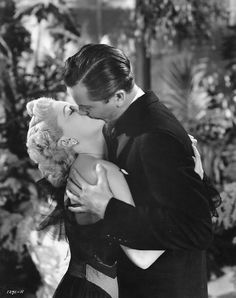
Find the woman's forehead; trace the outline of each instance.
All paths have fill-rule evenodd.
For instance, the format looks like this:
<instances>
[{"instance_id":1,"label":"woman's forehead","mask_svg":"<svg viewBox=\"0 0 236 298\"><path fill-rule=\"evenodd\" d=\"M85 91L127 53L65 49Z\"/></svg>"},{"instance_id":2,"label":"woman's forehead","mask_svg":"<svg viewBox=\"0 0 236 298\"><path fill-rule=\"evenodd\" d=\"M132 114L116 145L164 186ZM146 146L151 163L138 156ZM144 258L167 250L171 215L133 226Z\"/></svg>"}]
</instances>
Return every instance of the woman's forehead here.
<instances>
[{"instance_id":1,"label":"woman's forehead","mask_svg":"<svg viewBox=\"0 0 236 298\"><path fill-rule=\"evenodd\" d=\"M53 104L52 109L53 107L53 114L55 114L51 116L63 116L63 110L68 104L66 102L60 101L55 101Z\"/></svg>"},{"instance_id":2,"label":"woman's forehead","mask_svg":"<svg viewBox=\"0 0 236 298\"><path fill-rule=\"evenodd\" d=\"M53 107L56 108L61 108L67 105L68 105L70 104L64 101L54 101L53 103Z\"/></svg>"}]
</instances>

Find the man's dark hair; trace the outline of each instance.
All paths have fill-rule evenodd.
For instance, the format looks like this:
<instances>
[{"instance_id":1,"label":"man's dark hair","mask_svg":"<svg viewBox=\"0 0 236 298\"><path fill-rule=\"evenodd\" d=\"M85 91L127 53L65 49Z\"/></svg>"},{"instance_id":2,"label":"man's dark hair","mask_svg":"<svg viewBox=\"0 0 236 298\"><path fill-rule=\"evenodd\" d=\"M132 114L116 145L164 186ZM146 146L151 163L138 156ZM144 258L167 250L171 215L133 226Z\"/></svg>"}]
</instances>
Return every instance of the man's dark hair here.
<instances>
[{"instance_id":1,"label":"man's dark hair","mask_svg":"<svg viewBox=\"0 0 236 298\"><path fill-rule=\"evenodd\" d=\"M87 44L80 49L77 53L66 60L64 72L64 82L69 87L73 87L80 82L87 88L90 99L94 101L100 101L107 100L113 96L115 92L121 89L125 90L126 92L130 92L134 85L134 78L131 69L131 65L129 60L125 54L119 49L103 44Z\"/></svg>"}]
</instances>

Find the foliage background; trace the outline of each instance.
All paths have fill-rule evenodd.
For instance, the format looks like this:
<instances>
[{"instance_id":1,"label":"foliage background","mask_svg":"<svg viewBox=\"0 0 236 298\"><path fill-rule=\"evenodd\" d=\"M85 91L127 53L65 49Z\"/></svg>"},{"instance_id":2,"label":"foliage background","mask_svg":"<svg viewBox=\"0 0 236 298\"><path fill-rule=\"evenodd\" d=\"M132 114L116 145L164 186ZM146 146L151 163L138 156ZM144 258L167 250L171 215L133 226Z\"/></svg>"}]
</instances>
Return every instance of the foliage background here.
<instances>
[{"instance_id":1,"label":"foliage background","mask_svg":"<svg viewBox=\"0 0 236 298\"><path fill-rule=\"evenodd\" d=\"M223 203L218 209L219 216L214 220L215 232L215 239L208 252L209 278L221 275L223 266L235 266L236 260L236 149L235 110L236 98L236 29L232 12L228 1L178 0L137 0L134 7L115 5L121 1L110 1L16 0L0 0L0 7L0 296L6 294L6 288L24 289L23 297L50 297L58 280L48 278L48 268L40 266L46 259L52 260L52 266L56 271L61 266L65 266L59 254L53 258L50 254L50 244L44 235L34 231L42 213L46 213L52 206L46 194L35 183L40 177L35 165L28 159L25 143L28 119L25 109L26 102L43 95L63 100L68 100L62 80L62 71L65 58L72 54L81 46L89 42L106 42L122 48L130 57L133 62L138 84L145 89L152 88L171 109L187 130L197 138L203 160L204 168L222 195ZM65 255L67 249L66 245L60 244Z\"/></svg>"}]
</instances>

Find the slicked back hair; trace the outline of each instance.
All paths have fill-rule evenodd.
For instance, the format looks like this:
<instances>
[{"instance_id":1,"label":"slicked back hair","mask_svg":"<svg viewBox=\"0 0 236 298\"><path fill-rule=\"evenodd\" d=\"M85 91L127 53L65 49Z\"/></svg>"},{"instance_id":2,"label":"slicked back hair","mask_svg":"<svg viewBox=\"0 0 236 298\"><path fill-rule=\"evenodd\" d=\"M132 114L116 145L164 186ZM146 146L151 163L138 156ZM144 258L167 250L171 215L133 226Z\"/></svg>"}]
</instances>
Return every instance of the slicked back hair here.
<instances>
[{"instance_id":1,"label":"slicked back hair","mask_svg":"<svg viewBox=\"0 0 236 298\"><path fill-rule=\"evenodd\" d=\"M90 100L97 101L108 101L118 90L122 89L129 93L132 89L134 85L134 79L130 62L126 55L120 50L114 47L103 44L87 44L80 49L77 53L66 60L64 72L64 82L69 87L73 87L79 83L81 83L87 88Z\"/></svg>"}]
</instances>

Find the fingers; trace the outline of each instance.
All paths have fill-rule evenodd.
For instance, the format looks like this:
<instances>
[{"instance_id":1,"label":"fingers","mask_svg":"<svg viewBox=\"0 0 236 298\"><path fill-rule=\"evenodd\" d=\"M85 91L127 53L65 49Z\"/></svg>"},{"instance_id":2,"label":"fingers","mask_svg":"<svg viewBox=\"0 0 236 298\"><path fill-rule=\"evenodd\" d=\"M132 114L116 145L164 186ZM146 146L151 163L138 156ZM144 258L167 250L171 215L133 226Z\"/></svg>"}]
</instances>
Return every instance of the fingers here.
<instances>
[{"instance_id":1,"label":"fingers","mask_svg":"<svg viewBox=\"0 0 236 298\"><path fill-rule=\"evenodd\" d=\"M107 184L108 182L105 168L99 164L97 164L96 166L96 170L98 181L97 179L97 184L100 185L105 182Z\"/></svg>"},{"instance_id":2,"label":"fingers","mask_svg":"<svg viewBox=\"0 0 236 298\"><path fill-rule=\"evenodd\" d=\"M197 144L197 141L192 135L188 134L189 138L190 138L192 143L195 145Z\"/></svg>"},{"instance_id":3,"label":"fingers","mask_svg":"<svg viewBox=\"0 0 236 298\"><path fill-rule=\"evenodd\" d=\"M78 197L80 197L82 193L82 189L76 184L75 184L73 180L69 178L67 181L67 184L66 189L70 191L70 192Z\"/></svg>"},{"instance_id":4,"label":"fingers","mask_svg":"<svg viewBox=\"0 0 236 298\"><path fill-rule=\"evenodd\" d=\"M193 143L192 146L194 153L195 157L200 157L200 154L197 148Z\"/></svg>"},{"instance_id":5,"label":"fingers","mask_svg":"<svg viewBox=\"0 0 236 298\"><path fill-rule=\"evenodd\" d=\"M193 140L197 141L194 136L193 136L189 134L188 135L191 140Z\"/></svg>"},{"instance_id":6,"label":"fingers","mask_svg":"<svg viewBox=\"0 0 236 298\"><path fill-rule=\"evenodd\" d=\"M82 188L79 182L74 179L74 177L70 176L69 177L67 180L67 189L69 185L74 185L74 187L81 189L82 189Z\"/></svg>"},{"instance_id":7,"label":"fingers","mask_svg":"<svg viewBox=\"0 0 236 298\"><path fill-rule=\"evenodd\" d=\"M66 193L70 200L71 204L70 205L66 205L68 206L68 210L72 211L70 212L78 213L82 213L87 212L87 211L86 207L81 205L81 203L80 198L71 193L69 190L66 190Z\"/></svg>"},{"instance_id":8,"label":"fingers","mask_svg":"<svg viewBox=\"0 0 236 298\"><path fill-rule=\"evenodd\" d=\"M81 201L79 196L75 195L68 190L66 190L66 193L69 199L71 204L76 205L82 206L81 205Z\"/></svg>"},{"instance_id":9,"label":"fingers","mask_svg":"<svg viewBox=\"0 0 236 298\"><path fill-rule=\"evenodd\" d=\"M79 213L83 213L87 212L87 209L85 207L81 206L79 207L68 207L68 210L72 211L70 212Z\"/></svg>"},{"instance_id":10,"label":"fingers","mask_svg":"<svg viewBox=\"0 0 236 298\"><path fill-rule=\"evenodd\" d=\"M71 169L69 176L69 180L70 178L77 186L81 188L81 189L86 187L88 184L82 177L79 172L76 168L72 168L74 169Z\"/></svg>"},{"instance_id":11,"label":"fingers","mask_svg":"<svg viewBox=\"0 0 236 298\"><path fill-rule=\"evenodd\" d=\"M67 194L66 193L65 191L64 196L64 205L67 206L70 202L70 200Z\"/></svg>"},{"instance_id":12,"label":"fingers","mask_svg":"<svg viewBox=\"0 0 236 298\"><path fill-rule=\"evenodd\" d=\"M202 166L200 153L199 152L196 147L195 147L193 143L192 145L192 149L193 147L194 154L193 158L195 165L194 171L199 175L201 179L203 179L204 173Z\"/></svg>"},{"instance_id":13,"label":"fingers","mask_svg":"<svg viewBox=\"0 0 236 298\"><path fill-rule=\"evenodd\" d=\"M81 196L82 189L85 189L87 185L87 182L83 179L79 173L76 168L73 168L70 172L69 177L67 181L67 189L68 189L73 193L78 196Z\"/></svg>"}]
</instances>

